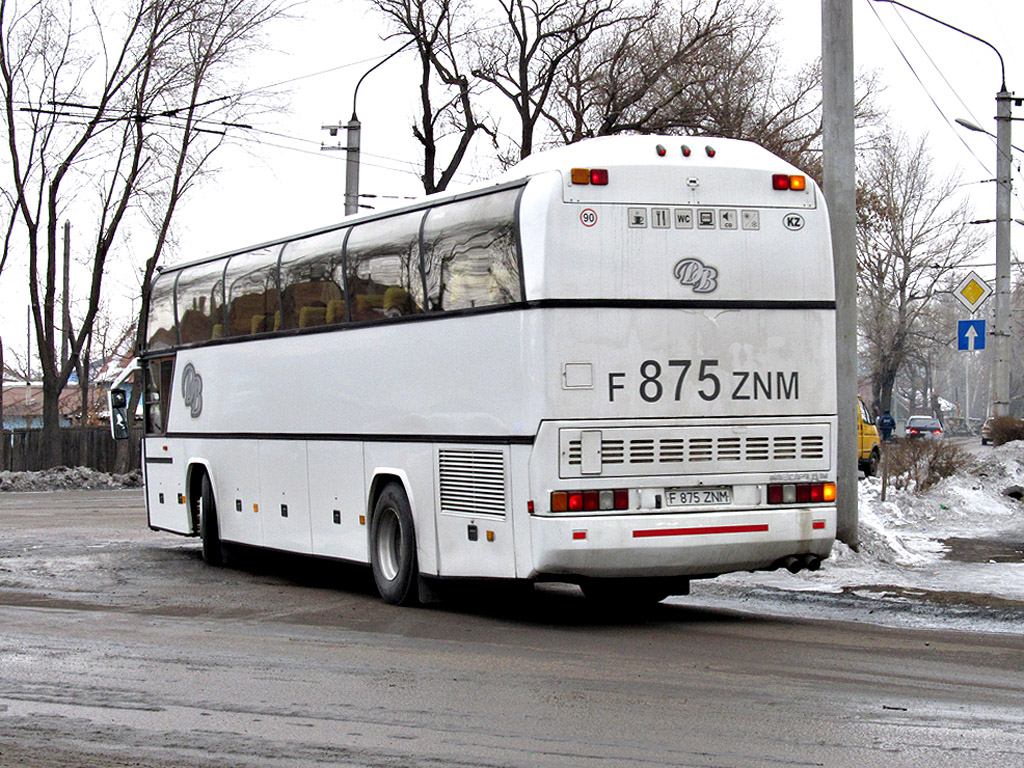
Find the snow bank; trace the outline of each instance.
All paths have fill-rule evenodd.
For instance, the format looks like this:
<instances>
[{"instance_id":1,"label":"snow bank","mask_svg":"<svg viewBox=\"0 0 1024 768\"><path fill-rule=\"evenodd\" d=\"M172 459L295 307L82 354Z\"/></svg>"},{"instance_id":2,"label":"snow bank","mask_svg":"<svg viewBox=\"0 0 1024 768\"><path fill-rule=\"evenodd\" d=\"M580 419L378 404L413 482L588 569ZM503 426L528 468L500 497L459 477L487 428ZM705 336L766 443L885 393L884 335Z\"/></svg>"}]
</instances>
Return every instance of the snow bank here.
<instances>
[{"instance_id":1,"label":"snow bank","mask_svg":"<svg viewBox=\"0 0 1024 768\"><path fill-rule=\"evenodd\" d=\"M126 474L108 474L85 467L59 467L48 470L23 472L0 471L0 492L117 489L141 487L142 483L141 470L135 470Z\"/></svg>"},{"instance_id":2,"label":"snow bank","mask_svg":"<svg viewBox=\"0 0 1024 768\"><path fill-rule=\"evenodd\" d=\"M920 495L908 490L887 489L886 500L881 501L881 479L865 478L858 482L859 500L860 546L857 552L838 541L819 572L803 572L795 576L786 572L729 575L718 579L742 584L758 583L778 589L793 591L843 592L865 587L964 593L1024 601L1024 556L1014 556L1024 545L1024 504L1002 493L1012 485L1024 485L1024 443L1017 442L976 453L972 465ZM962 558L950 543L970 543L972 558Z\"/></svg>"}]
</instances>

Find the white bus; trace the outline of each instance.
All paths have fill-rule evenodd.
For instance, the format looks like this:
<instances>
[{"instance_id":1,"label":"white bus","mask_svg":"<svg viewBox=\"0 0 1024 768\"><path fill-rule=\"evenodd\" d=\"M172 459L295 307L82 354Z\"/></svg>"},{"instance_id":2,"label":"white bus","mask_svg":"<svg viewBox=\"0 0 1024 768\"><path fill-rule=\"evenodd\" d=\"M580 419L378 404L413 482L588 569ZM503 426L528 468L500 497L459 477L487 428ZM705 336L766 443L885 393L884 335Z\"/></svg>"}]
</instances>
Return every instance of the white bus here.
<instances>
[{"instance_id":1,"label":"white bus","mask_svg":"<svg viewBox=\"0 0 1024 768\"><path fill-rule=\"evenodd\" d=\"M371 564L380 594L389 603L411 604L430 594L434 580L461 578L577 582L589 597L651 601L688 592L690 581L739 570L817 568L834 542L836 470L835 303L828 217L820 189L797 169L752 143L720 139L632 136L594 139L531 156L496 182L464 193L434 196L396 210L349 218L335 226L163 270L153 281L145 347L140 351L145 418L144 466L149 527L200 538L206 560L219 564L224 545L240 544ZM123 419L123 391L117 388L111 410Z\"/></svg>"}]
</instances>

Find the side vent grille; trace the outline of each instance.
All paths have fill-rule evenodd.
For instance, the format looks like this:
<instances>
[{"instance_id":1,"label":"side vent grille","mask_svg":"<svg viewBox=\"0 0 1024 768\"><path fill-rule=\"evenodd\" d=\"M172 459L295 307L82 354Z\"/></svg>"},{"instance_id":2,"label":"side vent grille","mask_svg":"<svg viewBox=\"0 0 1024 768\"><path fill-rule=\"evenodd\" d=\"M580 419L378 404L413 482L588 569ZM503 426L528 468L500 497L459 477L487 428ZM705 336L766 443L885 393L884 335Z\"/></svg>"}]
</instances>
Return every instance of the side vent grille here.
<instances>
[{"instance_id":1,"label":"side vent grille","mask_svg":"<svg viewBox=\"0 0 1024 768\"><path fill-rule=\"evenodd\" d=\"M506 515L506 475L503 451L482 450L440 449L439 454L439 482L441 511L476 515L481 514Z\"/></svg>"}]
</instances>

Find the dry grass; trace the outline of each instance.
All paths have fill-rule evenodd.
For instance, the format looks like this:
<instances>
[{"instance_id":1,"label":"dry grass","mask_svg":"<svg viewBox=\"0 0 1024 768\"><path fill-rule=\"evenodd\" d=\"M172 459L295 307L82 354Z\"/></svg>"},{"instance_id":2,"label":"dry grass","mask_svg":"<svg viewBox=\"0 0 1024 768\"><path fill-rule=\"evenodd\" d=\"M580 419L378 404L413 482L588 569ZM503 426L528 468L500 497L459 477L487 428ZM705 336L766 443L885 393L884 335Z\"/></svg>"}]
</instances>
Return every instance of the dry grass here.
<instances>
[{"instance_id":1,"label":"dry grass","mask_svg":"<svg viewBox=\"0 0 1024 768\"><path fill-rule=\"evenodd\" d=\"M917 493L924 493L940 481L970 466L973 460L972 456L958 446L940 439L923 439L902 439L887 445L886 453L888 481L893 487L901 489L912 489Z\"/></svg>"}]
</instances>

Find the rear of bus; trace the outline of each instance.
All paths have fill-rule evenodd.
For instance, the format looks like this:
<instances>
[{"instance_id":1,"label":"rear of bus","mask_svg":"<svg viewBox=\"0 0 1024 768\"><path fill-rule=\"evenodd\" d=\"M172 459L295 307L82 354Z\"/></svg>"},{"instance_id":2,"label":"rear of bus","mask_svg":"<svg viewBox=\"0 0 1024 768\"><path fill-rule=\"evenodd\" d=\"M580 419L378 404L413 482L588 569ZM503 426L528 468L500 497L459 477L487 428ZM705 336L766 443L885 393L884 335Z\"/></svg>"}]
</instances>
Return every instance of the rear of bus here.
<instances>
[{"instance_id":1,"label":"rear of bus","mask_svg":"<svg viewBox=\"0 0 1024 768\"><path fill-rule=\"evenodd\" d=\"M828 217L821 192L812 179L753 143L685 137L612 137L555 150L519 167L532 175L520 203L525 295L536 311L525 313L525 329L544 374L536 379L538 433L529 462L531 578L596 582L640 578L662 579L681 593L690 580L740 570L817 568L834 541L836 462L835 301Z\"/></svg>"}]
</instances>

